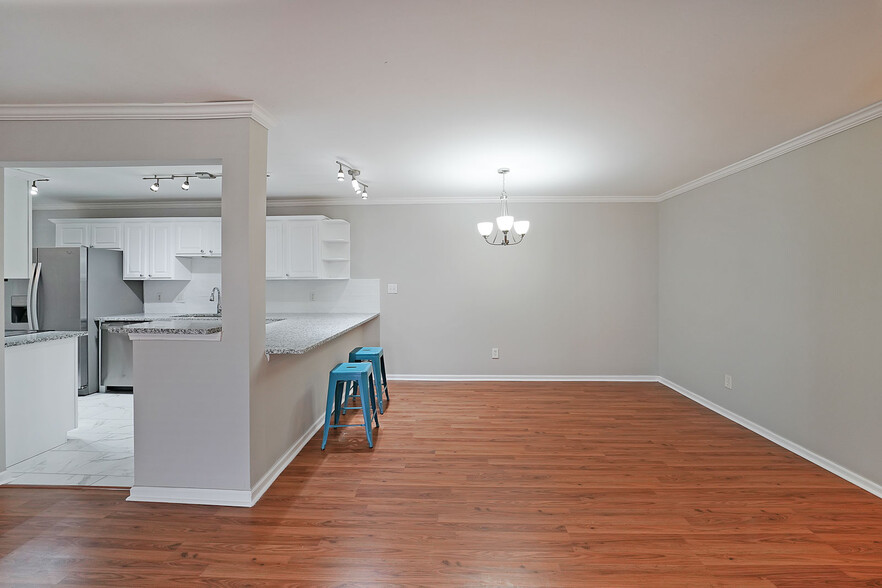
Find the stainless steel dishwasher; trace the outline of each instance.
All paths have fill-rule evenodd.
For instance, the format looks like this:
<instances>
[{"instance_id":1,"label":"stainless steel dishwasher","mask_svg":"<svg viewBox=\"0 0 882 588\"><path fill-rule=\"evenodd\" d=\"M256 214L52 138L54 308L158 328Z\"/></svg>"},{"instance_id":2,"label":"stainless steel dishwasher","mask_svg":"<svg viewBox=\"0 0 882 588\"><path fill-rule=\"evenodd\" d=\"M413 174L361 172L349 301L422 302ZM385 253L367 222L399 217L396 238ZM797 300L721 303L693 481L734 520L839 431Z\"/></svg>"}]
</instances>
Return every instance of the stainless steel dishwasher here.
<instances>
[{"instance_id":1,"label":"stainless steel dishwasher","mask_svg":"<svg viewBox=\"0 0 882 588\"><path fill-rule=\"evenodd\" d=\"M115 321L108 321L100 320L98 325L99 387L99 392L116 391L133 391L133 344L126 333L113 332L113 328L144 322L143 320Z\"/></svg>"}]
</instances>

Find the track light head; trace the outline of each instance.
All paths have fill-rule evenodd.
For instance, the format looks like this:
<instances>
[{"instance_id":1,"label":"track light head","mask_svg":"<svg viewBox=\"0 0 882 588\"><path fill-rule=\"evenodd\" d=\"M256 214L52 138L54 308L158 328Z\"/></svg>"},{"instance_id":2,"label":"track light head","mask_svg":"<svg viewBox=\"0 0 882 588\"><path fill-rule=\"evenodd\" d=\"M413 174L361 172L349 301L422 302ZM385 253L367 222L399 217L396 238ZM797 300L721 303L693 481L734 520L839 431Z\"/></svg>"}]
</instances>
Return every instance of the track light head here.
<instances>
[{"instance_id":1,"label":"track light head","mask_svg":"<svg viewBox=\"0 0 882 588\"><path fill-rule=\"evenodd\" d=\"M185 180L181 186L182 190L186 191L190 189L189 177L188 175L185 179Z\"/></svg>"},{"instance_id":2,"label":"track light head","mask_svg":"<svg viewBox=\"0 0 882 588\"><path fill-rule=\"evenodd\" d=\"M361 193L361 197L363 200L367 200L368 198L367 186L366 185L362 187Z\"/></svg>"},{"instance_id":3,"label":"track light head","mask_svg":"<svg viewBox=\"0 0 882 588\"><path fill-rule=\"evenodd\" d=\"M343 170L342 163L341 165L338 161L338 165L339 167L337 177L337 181L341 182L345 180L345 174Z\"/></svg>"},{"instance_id":4,"label":"track light head","mask_svg":"<svg viewBox=\"0 0 882 588\"><path fill-rule=\"evenodd\" d=\"M39 190L36 185L36 181L33 181L29 189L29 194L33 196L38 194Z\"/></svg>"},{"instance_id":5,"label":"track light head","mask_svg":"<svg viewBox=\"0 0 882 588\"><path fill-rule=\"evenodd\" d=\"M159 189L159 182L158 177L150 187L151 192L157 192Z\"/></svg>"}]
</instances>

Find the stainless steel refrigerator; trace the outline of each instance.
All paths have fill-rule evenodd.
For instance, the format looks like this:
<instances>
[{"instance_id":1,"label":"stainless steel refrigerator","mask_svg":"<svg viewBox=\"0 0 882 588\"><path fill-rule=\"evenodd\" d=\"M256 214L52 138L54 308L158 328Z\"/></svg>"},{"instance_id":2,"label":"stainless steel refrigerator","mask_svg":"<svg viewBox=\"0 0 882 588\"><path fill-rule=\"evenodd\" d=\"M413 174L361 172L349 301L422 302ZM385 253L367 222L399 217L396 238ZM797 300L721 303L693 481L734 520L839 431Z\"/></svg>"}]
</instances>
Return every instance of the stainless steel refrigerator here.
<instances>
[{"instance_id":1,"label":"stainless steel refrigerator","mask_svg":"<svg viewBox=\"0 0 882 588\"><path fill-rule=\"evenodd\" d=\"M56 247L34 249L34 262L28 288L28 314L31 330L71 330L88 331L88 336L79 338L79 395L87 395L98 391L98 356L96 319L103 316L137 313L143 312L143 283L139 281L123 281L123 252L83 247Z\"/></svg>"}]
</instances>

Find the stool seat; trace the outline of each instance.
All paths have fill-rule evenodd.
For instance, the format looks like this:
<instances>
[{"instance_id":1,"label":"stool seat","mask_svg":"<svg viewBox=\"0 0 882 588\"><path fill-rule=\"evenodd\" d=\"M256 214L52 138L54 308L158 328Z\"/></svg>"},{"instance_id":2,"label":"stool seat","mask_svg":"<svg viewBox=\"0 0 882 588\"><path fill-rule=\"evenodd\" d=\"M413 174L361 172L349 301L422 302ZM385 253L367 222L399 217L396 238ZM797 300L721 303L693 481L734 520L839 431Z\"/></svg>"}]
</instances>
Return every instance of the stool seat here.
<instances>
[{"instance_id":1,"label":"stool seat","mask_svg":"<svg viewBox=\"0 0 882 588\"><path fill-rule=\"evenodd\" d=\"M330 371L326 407L326 411L321 450L325 449L330 429L344 427L362 425L339 425L339 419L341 410L346 401L344 399L344 390L348 400L349 394L348 386L352 385L352 395L360 398L366 434L369 447L373 447L372 420L379 428L377 405L374 382L372 364L365 362L350 362L338 364ZM332 413L334 417L334 425L330 423Z\"/></svg>"},{"instance_id":2,"label":"stool seat","mask_svg":"<svg viewBox=\"0 0 882 588\"><path fill-rule=\"evenodd\" d=\"M383 395L385 391L386 402L389 402L389 395L383 347L357 347L351 350L349 354L349 362L363 362L373 367L373 378L374 384L378 391L378 404L380 414L384 414L385 410ZM345 401L344 403L344 414L345 412Z\"/></svg>"}]
</instances>

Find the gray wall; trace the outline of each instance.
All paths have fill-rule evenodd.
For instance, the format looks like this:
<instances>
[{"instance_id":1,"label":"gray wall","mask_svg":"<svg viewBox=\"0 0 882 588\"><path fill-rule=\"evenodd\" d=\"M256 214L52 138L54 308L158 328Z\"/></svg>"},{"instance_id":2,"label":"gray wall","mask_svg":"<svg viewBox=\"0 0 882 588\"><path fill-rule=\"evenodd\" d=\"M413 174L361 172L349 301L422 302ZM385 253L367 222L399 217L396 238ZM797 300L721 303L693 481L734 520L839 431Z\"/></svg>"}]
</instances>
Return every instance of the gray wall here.
<instances>
[{"instance_id":1,"label":"gray wall","mask_svg":"<svg viewBox=\"0 0 882 588\"><path fill-rule=\"evenodd\" d=\"M476 222L497 217L497 204L347 206L270 208L269 214L322 214L350 221L352 239L352 277L381 279L382 340L390 373L417 375L655 375L657 368L657 206L653 204L533 204L512 202L514 216L531 220L531 230L523 244L512 247L490 247L477 234ZM386 294L387 283L398 283L398 295ZM490 360L491 346L500 348L500 360Z\"/></svg>"},{"instance_id":2,"label":"gray wall","mask_svg":"<svg viewBox=\"0 0 882 588\"><path fill-rule=\"evenodd\" d=\"M882 228L882 164L882 118L872 121L662 203L659 212L659 371L660 375L778 434L877 483L882 483L882 463L877 452L882 443L882 396L879 392L879 364L882 347ZM734 375L734 391L723 388L725 373Z\"/></svg>"}]
</instances>

